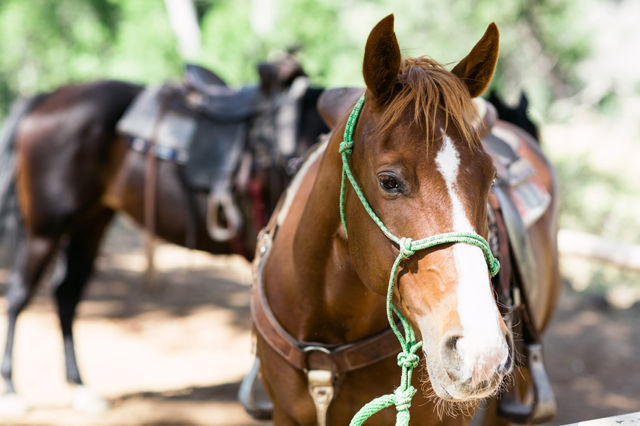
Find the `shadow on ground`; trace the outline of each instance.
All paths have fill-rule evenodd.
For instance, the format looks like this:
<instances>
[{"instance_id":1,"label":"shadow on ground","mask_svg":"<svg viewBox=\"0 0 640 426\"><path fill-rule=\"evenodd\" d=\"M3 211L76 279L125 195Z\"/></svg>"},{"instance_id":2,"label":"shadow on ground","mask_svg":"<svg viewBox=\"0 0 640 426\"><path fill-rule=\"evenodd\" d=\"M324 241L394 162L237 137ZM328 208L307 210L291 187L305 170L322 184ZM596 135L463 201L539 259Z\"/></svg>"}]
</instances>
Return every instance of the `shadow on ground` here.
<instances>
[{"instance_id":1,"label":"shadow on ground","mask_svg":"<svg viewBox=\"0 0 640 426\"><path fill-rule=\"evenodd\" d=\"M76 413L63 404L46 402L55 389L56 381L62 382L62 352L52 302L45 285L26 313L22 358L16 361L18 371L28 371L18 385L27 394L36 387L54 389L34 401L46 401L22 418L0 419L1 424L30 425L236 425L259 425L250 419L236 401L239 379L250 365L249 264L236 256L210 257L197 264L179 263L158 273L156 286L151 290L146 289L139 269L125 267L112 260L140 256L140 241L128 228L119 227L110 236L96 274L80 307L77 338L81 365L90 383L95 383L112 403L112 410L99 416L87 416ZM551 424L556 425L631 412L640 410L640 376L637 364L640 351L640 305L623 311L612 309L604 299L576 292L566 284L558 309L544 340L546 364L558 402L558 414ZM59 357L55 360L44 359L32 350L37 347L39 351L53 351ZM54 349L43 349L50 340ZM0 284L0 292L5 293L4 284Z\"/></svg>"}]
</instances>

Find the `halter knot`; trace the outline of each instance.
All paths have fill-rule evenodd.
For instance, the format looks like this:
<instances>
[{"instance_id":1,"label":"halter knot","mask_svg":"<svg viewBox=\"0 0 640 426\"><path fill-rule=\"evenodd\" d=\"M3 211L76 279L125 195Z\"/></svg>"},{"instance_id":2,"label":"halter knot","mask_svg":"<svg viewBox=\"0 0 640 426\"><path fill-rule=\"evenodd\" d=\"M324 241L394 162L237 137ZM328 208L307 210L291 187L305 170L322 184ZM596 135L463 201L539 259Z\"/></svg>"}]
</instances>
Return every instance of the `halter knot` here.
<instances>
[{"instance_id":1,"label":"halter knot","mask_svg":"<svg viewBox=\"0 0 640 426\"><path fill-rule=\"evenodd\" d=\"M351 155L354 142L352 141L342 141L339 146L339 153L341 154L346 153L347 155Z\"/></svg>"},{"instance_id":2,"label":"halter knot","mask_svg":"<svg viewBox=\"0 0 640 426\"><path fill-rule=\"evenodd\" d=\"M499 272L500 268L500 262L495 257L491 256L492 257L485 257L488 264L488 268L490 273L490 276L493 277Z\"/></svg>"},{"instance_id":3,"label":"halter knot","mask_svg":"<svg viewBox=\"0 0 640 426\"><path fill-rule=\"evenodd\" d=\"M413 240L412 239L407 237L402 237L404 238L400 238L398 245L399 245L400 255L405 259L410 257L415 254L415 250L412 247Z\"/></svg>"},{"instance_id":4,"label":"halter knot","mask_svg":"<svg viewBox=\"0 0 640 426\"><path fill-rule=\"evenodd\" d=\"M419 356L413 353L404 352L400 352L397 356L397 365L403 368L412 369L416 367L419 361Z\"/></svg>"},{"instance_id":5,"label":"halter knot","mask_svg":"<svg viewBox=\"0 0 640 426\"><path fill-rule=\"evenodd\" d=\"M396 388L394 392L395 400L395 404L397 411L408 411L411 405L411 401L417 390L413 386L409 385L405 390L401 387Z\"/></svg>"}]
</instances>

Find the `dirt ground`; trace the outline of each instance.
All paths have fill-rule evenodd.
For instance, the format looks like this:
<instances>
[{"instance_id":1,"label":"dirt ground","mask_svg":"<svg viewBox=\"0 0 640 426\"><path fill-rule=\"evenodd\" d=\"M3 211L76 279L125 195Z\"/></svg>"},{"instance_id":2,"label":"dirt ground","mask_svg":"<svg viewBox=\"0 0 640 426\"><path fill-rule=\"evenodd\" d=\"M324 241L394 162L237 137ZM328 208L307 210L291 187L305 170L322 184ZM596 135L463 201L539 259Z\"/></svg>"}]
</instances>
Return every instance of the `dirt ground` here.
<instances>
[{"instance_id":1,"label":"dirt ground","mask_svg":"<svg viewBox=\"0 0 640 426\"><path fill-rule=\"evenodd\" d=\"M79 362L86 384L111 402L111 408L102 414L81 414L71 409L72 391L64 382L62 345L53 303L46 285L18 321L14 376L18 390L31 408L26 414L18 416L0 415L0 425L259 425L247 415L235 400L239 382L252 361L248 299L250 269L247 262L236 256L212 256L162 244L157 251L158 274L154 290L145 289L141 273L145 264L137 231L121 219L112 229L98 261L96 274L80 307L75 329ZM558 413L552 424L562 424L640 410L640 305L621 311L613 310L602 299L573 292L567 285L557 313L545 340L546 363L558 401ZM0 317L0 329L5 330L6 320L3 313ZM0 282L5 283L6 270L0 270ZM5 301L1 298L0 309L4 313Z\"/></svg>"}]
</instances>

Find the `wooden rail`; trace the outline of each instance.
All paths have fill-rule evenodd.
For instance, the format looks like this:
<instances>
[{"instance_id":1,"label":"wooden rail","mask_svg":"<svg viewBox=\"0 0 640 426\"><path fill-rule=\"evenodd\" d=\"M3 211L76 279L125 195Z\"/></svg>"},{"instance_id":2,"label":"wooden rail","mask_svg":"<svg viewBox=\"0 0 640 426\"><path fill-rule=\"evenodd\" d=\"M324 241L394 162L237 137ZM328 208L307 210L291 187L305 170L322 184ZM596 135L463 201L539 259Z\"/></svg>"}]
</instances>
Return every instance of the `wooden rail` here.
<instances>
[{"instance_id":1,"label":"wooden rail","mask_svg":"<svg viewBox=\"0 0 640 426\"><path fill-rule=\"evenodd\" d=\"M562 229L558 235L558 244L560 253L564 255L582 257L592 259L637 271L640 271L640 245L620 242L606 239L599 236L570 230Z\"/></svg>"},{"instance_id":2,"label":"wooden rail","mask_svg":"<svg viewBox=\"0 0 640 426\"><path fill-rule=\"evenodd\" d=\"M634 426L640 425L640 412L636 412L623 415L610 417L606 418L597 419L564 425L565 426L607 426L620 425L625 426L636 425Z\"/></svg>"}]
</instances>

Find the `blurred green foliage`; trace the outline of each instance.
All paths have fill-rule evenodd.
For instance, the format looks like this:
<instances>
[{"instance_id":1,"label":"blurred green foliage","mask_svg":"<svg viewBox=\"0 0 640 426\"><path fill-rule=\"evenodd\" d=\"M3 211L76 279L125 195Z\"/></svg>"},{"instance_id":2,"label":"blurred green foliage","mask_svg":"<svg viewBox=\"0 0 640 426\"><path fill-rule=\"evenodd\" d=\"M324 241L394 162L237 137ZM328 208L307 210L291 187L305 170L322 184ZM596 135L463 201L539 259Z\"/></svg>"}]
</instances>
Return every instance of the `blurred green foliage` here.
<instances>
[{"instance_id":1,"label":"blurred green foliage","mask_svg":"<svg viewBox=\"0 0 640 426\"><path fill-rule=\"evenodd\" d=\"M314 83L323 86L362 85L361 62L366 37L374 24L388 13L395 13L395 28L404 56L428 55L449 66L466 55L490 22L496 22L501 31L501 49L497 72L491 85L510 101L518 98L522 89L526 90L534 118L546 123L579 127L588 124L603 130L599 133L581 132L578 143L567 150L562 130L544 126L545 147L558 168L562 191L561 226L634 242L640 241L640 175L633 159L640 155L640 72L640 58L622 47L640 45L640 32L636 22L640 12L638 0L449 0L194 0L202 38L200 54L191 60L210 67L233 86L257 81L255 65L279 51L300 45L300 60ZM183 64L163 1L115 0L0 0L0 119L14 98L52 90L63 84L111 77L149 84L180 76ZM603 171L601 155L582 156L575 153L594 151L604 143L611 144L608 152L617 157L613 167ZM622 125L630 130L611 141L607 130Z\"/></svg>"},{"instance_id":2,"label":"blurred green foliage","mask_svg":"<svg viewBox=\"0 0 640 426\"><path fill-rule=\"evenodd\" d=\"M546 102L556 96L569 94L581 84L571 70L589 51L589 40L572 17L579 9L578 2L550 0L515 0L510 2L453 0L449 2L430 0L406 0L401 3L388 0L270 0L273 10L273 21L260 32L254 22L258 0L195 0L202 36L203 47L197 61L211 67L234 85L256 81L255 65L271 53L297 45L301 46L301 58L306 70L318 85L362 84L360 73L362 52L368 31L382 17L391 12L396 13L396 30L405 54L414 56L427 54L447 64L461 59L479 38L489 22L496 21L502 30L501 61L494 85L507 90L519 90L523 72L531 75L536 67L545 67L536 84L528 88L535 102ZM8 103L17 96L52 89L66 83L102 78L115 78L154 83L180 74L182 63L163 1L111 0L1 0L0 10L0 117L6 112ZM522 61L533 60L523 67ZM531 54L540 56L534 62Z\"/></svg>"}]
</instances>

